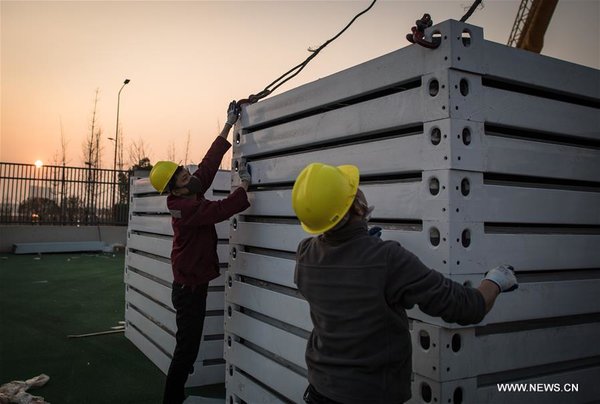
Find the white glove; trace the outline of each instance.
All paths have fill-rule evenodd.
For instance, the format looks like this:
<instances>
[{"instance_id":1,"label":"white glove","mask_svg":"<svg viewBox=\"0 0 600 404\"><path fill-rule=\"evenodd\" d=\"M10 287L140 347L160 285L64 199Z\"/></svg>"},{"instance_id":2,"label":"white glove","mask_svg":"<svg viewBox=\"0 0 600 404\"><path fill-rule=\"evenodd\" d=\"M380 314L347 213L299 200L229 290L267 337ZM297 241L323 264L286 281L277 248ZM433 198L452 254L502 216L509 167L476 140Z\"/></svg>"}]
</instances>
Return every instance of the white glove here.
<instances>
[{"instance_id":1,"label":"white glove","mask_svg":"<svg viewBox=\"0 0 600 404\"><path fill-rule=\"evenodd\" d=\"M485 276L485 279L495 283L499 288L501 292L509 292L514 290L518 288L518 285L516 277L514 273L514 269L512 266L503 264L488 271Z\"/></svg>"},{"instance_id":2,"label":"white glove","mask_svg":"<svg viewBox=\"0 0 600 404\"><path fill-rule=\"evenodd\" d=\"M231 101L228 107L227 114L227 119L226 123L232 126L237 122L240 112L240 108L237 104L235 100Z\"/></svg>"}]
</instances>

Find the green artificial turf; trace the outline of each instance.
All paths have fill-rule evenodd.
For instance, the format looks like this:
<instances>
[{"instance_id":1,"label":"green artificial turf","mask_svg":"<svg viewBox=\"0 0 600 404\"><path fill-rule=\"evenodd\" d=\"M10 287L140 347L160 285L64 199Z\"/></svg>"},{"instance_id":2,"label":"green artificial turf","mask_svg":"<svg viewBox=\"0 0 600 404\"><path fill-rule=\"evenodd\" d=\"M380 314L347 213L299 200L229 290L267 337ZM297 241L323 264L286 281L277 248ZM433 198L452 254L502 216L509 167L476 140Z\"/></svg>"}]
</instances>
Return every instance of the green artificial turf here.
<instances>
[{"instance_id":1,"label":"green artificial turf","mask_svg":"<svg viewBox=\"0 0 600 404\"><path fill-rule=\"evenodd\" d=\"M124 320L124 291L123 276L124 254L64 254L20 255L2 254L0 258L0 385L13 380L25 380L43 373L50 377L50 381L42 388L30 390L31 394L42 396L51 403L161 403L165 375L121 333L82 338L67 338L67 335L104 331ZM223 384L192 389L190 393L224 398Z\"/></svg>"}]
</instances>

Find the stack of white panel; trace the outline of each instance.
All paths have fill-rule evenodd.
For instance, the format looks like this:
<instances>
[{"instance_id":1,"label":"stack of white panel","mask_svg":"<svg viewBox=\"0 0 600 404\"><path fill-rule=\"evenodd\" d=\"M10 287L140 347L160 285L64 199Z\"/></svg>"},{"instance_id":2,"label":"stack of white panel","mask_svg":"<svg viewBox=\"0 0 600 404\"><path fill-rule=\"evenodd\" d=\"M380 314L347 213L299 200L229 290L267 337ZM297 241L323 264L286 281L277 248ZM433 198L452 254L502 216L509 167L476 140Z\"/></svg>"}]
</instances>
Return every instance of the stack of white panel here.
<instances>
[{"instance_id":1,"label":"stack of white panel","mask_svg":"<svg viewBox=\"0 0 600 404\"><path fill-rule=\"evenodd\" d=\"M176 326L174 309L171 300L171 289L173 278L170 260L173 233L171 223L171 218L166 205L166 194L161 196L153 189L147 178L132 180L130 203L130 211L125 268L126 298L126 326L125 335L155 364L165 373L167 372L175 345ZM200 351L194 365L194 371L188 379L186 386L191 387L224 382L225 369L223 355L223 333L224 275L209 283L205 323ZM210 189L206 192L205 197L210 200L224 199L229 193L231 175L229 171L219 171ZM223 273L228 260L229 221L216 225L219 240L218 253ZM189 166L190 171L194 171L196 167Z\"/></svg>"},{"instance_id":2,"label":"stack of white panel","mask_svg":"<svg viewBox=\"0 0 600 404\"><path fill-rule=\"evenodd\" d=\"M520 289L500 296L492 312L477 327L460 327L425 315L416 308L410 310L413 342L413 402L449 403L514 402L586 402L600 397L600 343L600 121L600 73L595 70L483 40L481 28L449 20L428 30L442 42L436 50L413 45L247 107L234 134L234 171L245 158L251 168L254 183L250 195L252 207L232 220L229 273L226 286L225 345L227 402L301 402L306 385L305 342L312 327L307 305L293 284L294 256L299 240L306 238L289 204L293 181L302 168L312 162L358 165L361 173L361 187L375 210L372 223L384 227L382 239L395 240L419 256L424 263L459 282L477 286L487 270L504 262L514 265L519 273ZM552 392L500 393L498 383L527 383L526 389ZM555 392L559 388L578 392Z\"/></svg>"}]
</instances>

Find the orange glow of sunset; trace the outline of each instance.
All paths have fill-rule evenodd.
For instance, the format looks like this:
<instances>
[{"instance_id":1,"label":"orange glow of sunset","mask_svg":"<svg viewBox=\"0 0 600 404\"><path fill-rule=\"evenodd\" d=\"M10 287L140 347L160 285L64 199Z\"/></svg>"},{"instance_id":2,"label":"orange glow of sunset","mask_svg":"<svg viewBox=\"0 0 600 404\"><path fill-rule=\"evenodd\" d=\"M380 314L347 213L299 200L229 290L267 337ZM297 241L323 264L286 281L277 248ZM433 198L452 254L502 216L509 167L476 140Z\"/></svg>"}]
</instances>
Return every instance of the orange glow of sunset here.
<instances>
[{"instance_id":1,"label":"orange glow of sunset","mask_svg":"<svg viewBox=\"0 0 600 404\"><path fill-rule=\"evenodd\" d=\"M358 13L369 5L370 0L355 1L185 1L181 2L129 1L1 1L1 87L0 162L30 162L40 158L47 165L60 164L63 156L68 166L84 166L84 144L92 129L101 136L101 167L113 168L115 135L123 140L123 165L130 166L129 152L134 145L142 145L151 162L167 159L183 161L188 133L190 137L190 163L199 161L225 121L229 101L257 93L279 76L308 57L307 47L317 47L336 34ZM322 52L296 77L275 92L280 93L409 45L405 38L414 22L426 12L431 14L435 23L462 17L471 1L395 1L380 1L345 33ZM599 69L600 1L560 0L546 34L543 54ZM468 22L483 27L486 40L506 43L521 0L484 1L484 7L477 10ZM119 102L119 129L115 127ZM573 36L574 26L581 35ZM122 88L125 78L132 81Z\"/></svg>"}]
</instances>

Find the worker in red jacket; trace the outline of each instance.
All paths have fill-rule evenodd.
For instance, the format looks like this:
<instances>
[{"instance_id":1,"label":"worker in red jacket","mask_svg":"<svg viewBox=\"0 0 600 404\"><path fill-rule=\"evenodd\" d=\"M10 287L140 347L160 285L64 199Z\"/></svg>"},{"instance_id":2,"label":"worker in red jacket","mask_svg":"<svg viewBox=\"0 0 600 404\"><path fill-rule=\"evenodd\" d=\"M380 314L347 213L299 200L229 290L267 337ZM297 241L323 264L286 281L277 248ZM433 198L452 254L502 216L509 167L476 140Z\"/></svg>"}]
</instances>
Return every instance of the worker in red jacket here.
<instances>
[{"instance_id":1,"label":"worker in red jacket","mask_svg":"<svg viewBox=\"0 0 600 404\"><path fill-rule=\"evenodd\" d=\"M425 266L419 258L395 241L384 241L368 228L367 222L373 210L359 186L359 171L356 166L346 165L336 167L320 163L309 164L298 176L292 191L292 206L304 230L316 236L302 240L297 248L295 282L308 303L314 328L308 339L305 357L307 365L309 385L303 398L309 404L399 404L411 398L411 340L406 310L416 305L426 314L463 325L479 323L492 307L498 295L515 289L518 285L512 266L502 265L490 270L477 288L466 287Z\"/></svg>"},{"instance_id":2,"label":"worker in red jacket","mask_svg":"<svg viewBox=\"0 0 600 404\"><path fill-rule=\"evenodd\" d=\"M168 191L167 205L172 217L173 237L171 260L174 280L172 286L172 302L176 312L176 345L168 372L164 394L163 404L179 404L185 400L184 387L189 374L193 372L193 366L199 351L206 308L208 283L219 276L219 262L217 252L217 236L215 225L246 209L250 206L246 192L251 179L244 167L240 171L241 185L226 198L218 201L205 200L204 194L212 183L225 153L231 146L227 139L230 130L239 117L239 108L233 100L228 109L227 122L199 165L197 170L192 174L184 167L168 161L160 161L153 168L150 174L150 181L154 188L161 193Z\"/></svg>"}]
</instances>

